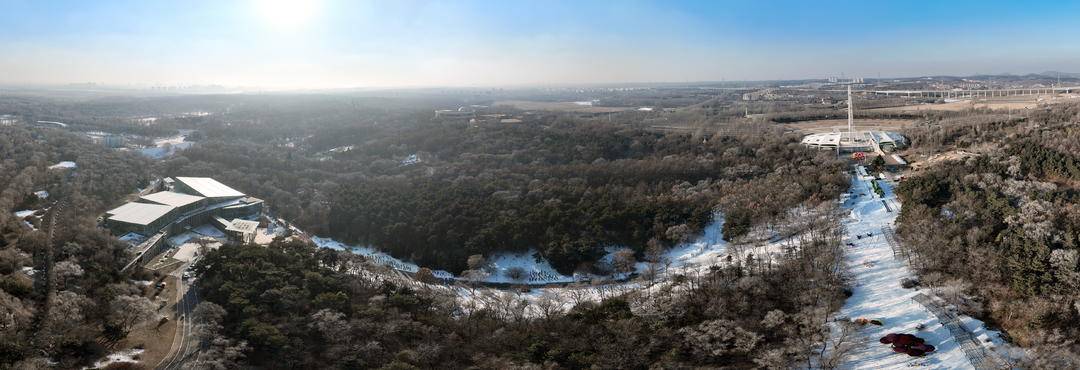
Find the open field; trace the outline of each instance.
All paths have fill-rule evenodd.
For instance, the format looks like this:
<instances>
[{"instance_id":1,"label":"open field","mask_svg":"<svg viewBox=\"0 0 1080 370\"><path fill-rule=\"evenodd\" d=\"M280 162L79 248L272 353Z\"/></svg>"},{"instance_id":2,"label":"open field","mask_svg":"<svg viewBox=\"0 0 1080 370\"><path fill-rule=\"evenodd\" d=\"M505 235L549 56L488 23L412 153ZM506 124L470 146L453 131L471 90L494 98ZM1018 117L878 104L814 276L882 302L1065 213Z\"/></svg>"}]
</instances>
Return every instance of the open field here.
<instances>
[{"instance_id":1,"label":"open field","mask_svg":"<svg viewBox=\"0 0 1080 370\"><path fill-rule=\"evenodd\" d=\"M967 99L959 101L940 104L924 104L895 107L868 109L868 111L884 111L907 112L933 110L944 111L958 111L975 108L1004 109L1032 109L1036 107L1041 103L1055 103L1069 101L1075 101L1080 98L1080 94L1062 94L1054 95L1046 94L1044 95L1031 95L987 98Z\"/></svg>"},{"instance_id":2,"label":"open field","mask_svg":"<svg viewBox=\"0 0 1080 370\"><path fill-rule=\"evenodd\" d=\"M802 133L821 133L830 132L847 129L847 119L830 119L828 120L821 120L805 121L787 124L783 124L786 129ZM896 130L904 128L915 123L913 120L895 119L856 119L853 127L857 130Z\"/></svg>"},{"instance_id":3,"label":"open field","mask_svg":"<svg viewBox=\"0 0 1080 370\"><path fill-rule=\"evenodd\" d=\"M579 104L575 102L548 102L534 101L512 100L498 101L492 104L494 106L512 106L518 109L527 110L536 110L559 111L589 113L603 113L618 112L635 109L631 107L599 107Z\"/></svg>"}]
</instances>

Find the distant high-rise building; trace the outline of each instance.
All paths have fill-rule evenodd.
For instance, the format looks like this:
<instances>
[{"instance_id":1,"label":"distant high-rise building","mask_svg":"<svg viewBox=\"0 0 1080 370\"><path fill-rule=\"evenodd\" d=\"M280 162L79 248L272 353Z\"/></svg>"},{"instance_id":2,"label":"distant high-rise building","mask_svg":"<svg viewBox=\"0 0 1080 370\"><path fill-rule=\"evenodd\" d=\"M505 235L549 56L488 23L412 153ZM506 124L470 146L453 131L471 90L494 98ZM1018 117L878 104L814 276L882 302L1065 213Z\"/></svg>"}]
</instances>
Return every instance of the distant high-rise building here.
<instances>
[{"instance_id":1,"label":"distant high-rise building","mask_svg":"<svg viewBox=\"0 0 1080 370\"><path fill-rule=\"evenodd\" d=\"M0 126L10 126L15 124L19 121L17 117L12 115L8 115L4 114L6 115L0 115Z\"/></svg>"}]
</instances>

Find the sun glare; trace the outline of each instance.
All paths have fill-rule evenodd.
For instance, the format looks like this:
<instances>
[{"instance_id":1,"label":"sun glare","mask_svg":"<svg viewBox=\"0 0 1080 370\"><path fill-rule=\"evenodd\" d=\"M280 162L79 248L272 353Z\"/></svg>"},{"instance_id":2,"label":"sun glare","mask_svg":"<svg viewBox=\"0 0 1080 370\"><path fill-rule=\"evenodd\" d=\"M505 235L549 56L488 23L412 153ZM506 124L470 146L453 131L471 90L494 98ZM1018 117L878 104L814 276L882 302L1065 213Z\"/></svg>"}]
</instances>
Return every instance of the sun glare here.
<instances>
[{"instance_id":1,"label":"sun glare","mask_svg":"<svg viewBox=\"0 0 1080 370\"><path fill-rule=\"evenodd\" d=\"M253 0L256 13L269 25L274 28L284 30L295 30L301 28L310 23L317 14L320 7L319 1L315 0Z\"/></svg>"}]
</instances>

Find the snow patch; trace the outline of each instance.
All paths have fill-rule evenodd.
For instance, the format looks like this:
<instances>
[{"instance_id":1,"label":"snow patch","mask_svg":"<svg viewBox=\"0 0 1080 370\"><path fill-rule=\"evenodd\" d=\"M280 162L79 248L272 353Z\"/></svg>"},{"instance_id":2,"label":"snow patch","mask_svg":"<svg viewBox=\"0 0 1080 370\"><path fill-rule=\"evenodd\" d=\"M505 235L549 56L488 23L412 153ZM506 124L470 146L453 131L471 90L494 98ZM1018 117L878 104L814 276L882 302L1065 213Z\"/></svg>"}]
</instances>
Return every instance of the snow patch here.
<instances>
[{"instance_id":1,"label":"snow patch","mask_svg":"<svg viewBox=\"0 0 1080 370\"><path fill-rule=\"evenodd\" d=\"M482 281L493 283L517 283L536 284L573 282L581 276L568 276L561 274L554 269L547 260L539 256L537 252L533 250L523 253L499 253L492 256L488 259L488 266L485 270L488 274ZM511 277L513 270L519 270L523 273L516 279Z\"/></svg>"},{"instance_id":2,"label":"snow patch","mask_svg":"<svg viewBox=\"0 0 1080 370\"><path fill-rule=\"evenodd\" d=\"M72 169L77 167L76 163L72 161L61 161L54 165L47 167L50 169Z\"/></svg>"},{"instance_id":3,"label":"snow patch","mask_svg":"<svg viewBox=\"0 0 1080 370\"><path fill-rule=\"evenodd\" d=\"M315 237L310 238L318 247L347 251L366 257L376 264L387 266L396 270L414 273L418 271L419 267L412 263L402 261L388 254L379 251L367 246L351 246L329 238Z\"/></svg>"},{"instance_id":4,"label":"snow patch","mask_svg":"<svg viewBox=\"0 0 1080 370\"><path fill-rule=\"evenodd\" d=\"M217 228L209 224L203 224L191 230L198 234L209 237L216 238L226 238L225 234Z\"/></svg>"},{"instance_id":5,"label":"snow patch","mask_svg":"<svg viewBox=\"0 0 1080 370\"><path fill-rule=\"evenodd\" d=\"M137 357L145 351L142 349L130 349L123 351L117 352L109 355L105 358L94 363L92 369L104 368L115 363L138 363Z\"/></svg>"}]
</instances>

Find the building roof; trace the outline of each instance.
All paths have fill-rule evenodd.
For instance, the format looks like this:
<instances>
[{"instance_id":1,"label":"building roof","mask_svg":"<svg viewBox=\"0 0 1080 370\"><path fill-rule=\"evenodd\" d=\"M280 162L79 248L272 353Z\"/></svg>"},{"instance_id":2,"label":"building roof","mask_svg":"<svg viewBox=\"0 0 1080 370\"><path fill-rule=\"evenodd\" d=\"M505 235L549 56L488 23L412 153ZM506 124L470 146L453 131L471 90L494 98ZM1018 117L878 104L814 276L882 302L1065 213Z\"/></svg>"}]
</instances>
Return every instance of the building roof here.
<instances>
[{"instance_id":1,"label":"building roof","mask_svg":"<svg viewBox=\"0 0 1080 370\"><path fill-rule=\"evenodd\" d=\"M902 145L906 144L906 138L902 135L894 132L882 131L857 131L853 132L839 131L832 132L809 134L802 139L802 144L814 147L826 147L853 148L866 149L871 146L871 141L877 145L885 144Z\"/></svg>"},{"instance_id":2,"label":"building roof","mask_svg":"<svg viewBox=\"0 0 1080 370\"><path fill-rule=\"evenodd\" d=\"M107 213L113 215L107 219L113 221L142 225L148 225L159 219L167 214L176 208L172 206L155 204L131 202L107 212Z\"/></svg>"},{"instance_id":3,"label":"building roof","mask_svg":"<svg viewBox=\"0 0 1080 370\"><path fill-rule=\"evenodd\" d=\"M230 225L225 229L228 231L235 231L243 233L251 233L255 232L260 222L240 219L233 219Z\"/></svg>"},{"instance_id":4,"label":"building roof","mask_svg":"<svg viewBox=\"0 0 1080 370\"><path fill-rule=\"evenodd\" d=\"M112 216L116 214L129 212L130 209L137 207L136 202L129 202L110 210L106 211L106 215Z\"/></svg>"},{"instance_id":5,"label":"building roof","mask_svg":"<svg viewBox=\"0 0 1080 370\"><path fill-rule=\"evenodd\" d=\"M204 197L168 191L159 192L150 194L141 197L143 200L154 203L176 207L182 207L199 201L205 199Z\"/></svg>"},{"instance_id":6,"label":"building roof","mask_svg":"<svg viewBox=\"0 0 1080 370\"><path fill-rule=\"evenodd\" d=\"M237 197L242 197L246 195L211 178L203 177L176 177L175 181L182 183L193 190L199 195L210 198Z\"/></svg>"}]
</instances>

